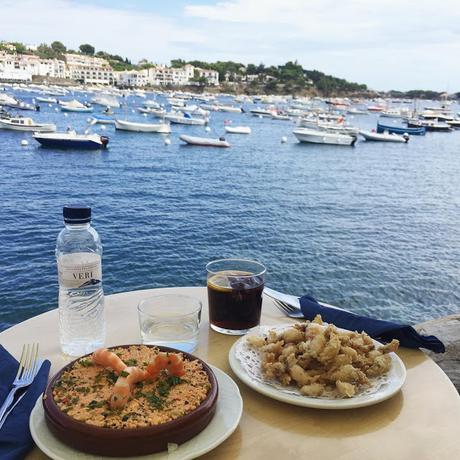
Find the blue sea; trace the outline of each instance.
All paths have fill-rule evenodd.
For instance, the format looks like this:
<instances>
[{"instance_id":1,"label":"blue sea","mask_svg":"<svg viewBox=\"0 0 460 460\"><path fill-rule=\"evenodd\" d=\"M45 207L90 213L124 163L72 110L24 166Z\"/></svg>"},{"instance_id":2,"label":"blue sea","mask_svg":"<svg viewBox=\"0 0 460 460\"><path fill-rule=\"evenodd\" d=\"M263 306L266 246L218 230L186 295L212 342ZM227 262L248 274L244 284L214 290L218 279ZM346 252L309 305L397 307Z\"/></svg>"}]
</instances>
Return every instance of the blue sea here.
<instances>
[{"instance_id":1,"label":"blue sea","mask_svg":"<svg viewBox=\"0 0 460 460\"><path fill-rule=\"evenodd\" d=\"M93 208L93 223L103 242L103 280L106 294L166 286L205 286L205 263L216 258L237 257L256 259L267 265L266 285L292 294L310 294L321 300L359 313L415 323L460 311L460 131L413 136L408 144L358 142L355 147L316 146L298 143L292 133L294 122L256 118L249 114L211 113L210 134L203 127L173 125L170 145L165 145L164 135L115 132L113 126L94 125L91 130L111 137L107 151L60 151L41 148L29 133L0 130L1 199L0 254L3 275L0 279L0 330L57 306L58 285L54 251L57 234L62 227L62 206L71 203L85 203ZM183 146L179 134L222 136L225 122L252 127L252 135L227 135L231 148L223 149ZM82 133L87 127L89 114L56 112L56 105L41 104L41 112L21 112L37 121L54 121L60 130L71 127ZM116 110L119 117L141 121L154 120L133 112L144 100L130 95L126 100L129 108ZM352 124L375 129L377 115L349 117ZM15 95L29 102L34 94L15 91ZM77 93L76 97L83 101L91 96ZM19 145L24 138L30 142L28 146ZM102 113L103 107L95 106L95 113Z\"/></svg>"}]
</instances>

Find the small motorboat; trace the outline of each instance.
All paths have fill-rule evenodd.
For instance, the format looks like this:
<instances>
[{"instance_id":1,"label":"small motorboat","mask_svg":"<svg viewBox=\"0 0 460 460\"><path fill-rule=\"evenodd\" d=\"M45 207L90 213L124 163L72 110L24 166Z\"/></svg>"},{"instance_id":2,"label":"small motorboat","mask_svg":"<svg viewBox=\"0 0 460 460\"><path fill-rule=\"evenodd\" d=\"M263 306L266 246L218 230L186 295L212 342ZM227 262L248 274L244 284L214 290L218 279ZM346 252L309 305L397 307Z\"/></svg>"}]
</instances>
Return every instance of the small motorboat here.
<instances>
[{"instance_id":1,"label":"small motorboat","mask_svg":"<svg viewBox=\"0 0 460 460\"><path fill-rule=\"evenodd\" d=\"M115 122L115 128L118 130L136 132L156 133L167 134L171 133L171 128L169 123L150 124L146 123L132 122L124 120L120 120L116 119Z\"/></svg>"},{"instance_id":2,"label":"small motorboat","mask_svg":"<svg viewBox=\"0 0 460 460\"><path fill-rule=\"evenodd\" d=\"M273 114L271 118L276 120L280 120L289 121L291 120L290 116L286 114L282 114L276 113L278 114Z\"/></svg>"},{"instance_id":3,"label":"small motorboat","mask_svg":"<svg viewBox=\"0 0 460 460\"><path fill-rule=\"evenodd\" d=\"M221 112L236 113L242 113L242 111L241 107L237 107L229 105L217 105L217 111Z\"/></svg>"},{"instance_id":4,"label":"small motorboat","mask_svg":"<svg viewBox=\"0 0 460 460\"><path fill-rule=\"evenodd\" d=\"M417 128L424 127L427 132L448 132L452 131L452 127L445 123L438 122L435 120L426 120L412 119L408 119L407 123L408 127L415 127Z\"/></svg>"},{"instance_id":5,"label":"small motorboat","mask_svg":"<svg viewBox=\"0 0 460 460\"><path fill-rule=\"evenodd\" d=\"M120 107L120 103L119 102L115 96L105 95L98 95L100 96L96 96L91 100L92 104L100 105L106 107L114 108L118 108Z\"/></svg>"},{"instance_id":6,"label":"small motorboat","mask_svg":"<svg viewBox=\"0 0 460 460\"><path fill-rule=\"evenodd\" d=\"M171 113L164 116L165 120L167 120L174 124L193 125L198 125L202 126L206 124L207 120L203 118L199 118L193 117L188 113L179 113Z\"/></svg>"},{"instance_id":7,"label":"small motorboat","mask_svg":"<svg viewBox=\"0 0 460 460\"><path fill-rule=\"evenodd\" d=\"M53 133L33 134L33 138L39 142L44 147L50 148L71 149L84 149L93 150L106 148L109 141L109 138L105 136L101 136L97 134L78 134L74 131L69 131L67 132Z\"/></svg>"},{"instance_id":8,"label":"small motorboat","mask_svg":"<svg viewBox=\"0 0 460 460\"><path fill-rule=\"evenodd\" d=\"M61 110L61 111L66 112L79 112L88 113L93 112L93 108L82 103L76 100L71 100L73 101L64 102L60 102Z\"/></svg>"},{"instance_id":9,"label":"small motorboat","mask_svg":"<svg viewBox=\"0 0 460 460\"><path fill-rule=\"evenodd\" d=\"M448 121L447 122L448 125L453 128L460 128L460 119L455 118L455 119Z\"/></svg>"},{"instance_id":10,"label":"small motorboat","mask_svg":"<svg viewBox=\"0 0 460 460\"><path fill-rule=\"evenodd\" d=\"M424 126L416 127L406 127L389 125L385 125L378 122L377 125L377 133L382 133L387 132L391 134L400 134L402 135L406 133L410 135L426 135L426 130Z\"/></svg>"},{"instance_id":11,"label":"small motorboat","mask_svg":"<svg viewBox=\"0 0 460 460\"><path fill-rule=\"evenodd\" d=\"M225 126L225 130L227 133L234 134L251 134L251 129L250 127L242 126L231 127L229 126Z\"/></svg>"},{"instance_id":12,"label":"small motorboat","mask_svg":"<svg viewBox=\"0 0 460 460\"><path fill-rule=\"evenodd\" d=\"M307 128L299 128L293 131L293 133L297 138L300 142L307 143L321 144L338 145L354 146L357 140L357 136L353 135L336 133L325 131L316 130Z\"/></svg>"},{"instance_id":13,"label":"small motorboat","mask_svg":"<svg viewBox=\"0 0 460 460\"><path fill-rule=\"evenodd\" d=\"M90 124L113 124L115 123L115 119L108 116L102 115L92 115L89 119Z\"/></svg>"},{"instance_id":14,"label":"small motorboat","mask_svg":"<svg viewBox=\"0 0 460 460\"><path fill-rule=\"evenodd\" d=\"M13 117L11 118L0 118L0 128L21 131L46 132L56 132L56 125L49 123L38 123L34 122L31 118L23 117Z\"/></svg>"},{"instance_id":15,"label":"small motorboat","mask_svg":"<svg viewBox=\"0 0 460 460\"><path fill-rule=\"evenodd\" d=\"M209 147L230 147L230 143L223 138L222 137L217 139L213 138L198 137L194 136L182 135L178 138L187 144L190 145Z\"/></svg>"},{"instance_id":16,"label":"small motorboat","mask_svg":"<svg viewBox=\"0 0 460 460\"><path fill-rule=\"evenodd\" d=\"M270 110L261 108L257 108L255 109L251 109L249 112L254 116L259 117L263 117L272 118L272 116L276 114L276 110Z\"/></svg>"},{"instance_id":17,"label":"small motorboat","mask_svg":"<svg viewBox=\"0 0 460 460\"><path fill-rule=\"evenodd\" d=\"M394 142L403 143L408 143L410 136L406 133L402 135L386 133L378 133L374 131L368 131L360 130L359 133L366 141Z\"/></svg>"},{"instance_id":18,"label":"small motorboat","mask_svg":"<svg viewBox=\"0 0 460 460\"><path fill-rule=\"evenodd\" d=\"M49 103L57 103L57 99L52 97L43 97L37 96L36 99L38 102Z\"/></svg>"}]
</instances>

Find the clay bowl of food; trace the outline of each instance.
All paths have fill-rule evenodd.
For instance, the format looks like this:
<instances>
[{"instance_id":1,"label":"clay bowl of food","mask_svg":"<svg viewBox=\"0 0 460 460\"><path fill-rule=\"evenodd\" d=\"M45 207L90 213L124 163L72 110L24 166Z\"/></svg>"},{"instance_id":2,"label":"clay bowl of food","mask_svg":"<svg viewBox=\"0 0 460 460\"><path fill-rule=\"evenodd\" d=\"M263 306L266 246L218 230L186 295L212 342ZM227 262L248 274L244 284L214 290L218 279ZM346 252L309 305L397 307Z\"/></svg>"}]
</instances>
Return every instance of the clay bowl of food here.
<instances>
[{"instance_id":1,"label":"clay bowl of food","mask_svg":"<svg viewBox=\"0 0 460 460\"><path fill-rule=\"evenodd\" d=\"M78 450L93 454L118 457L143 455L173 448L194 437L209 424L215 412L218 393L218 385L215 375L206 363L190 354L170 348L144 345L124 345L106 349L102 349L71 362L55 375L48 385L43 397L43 403L46 423L50 430L59 440Z\"/></svg>"}]
</instances>

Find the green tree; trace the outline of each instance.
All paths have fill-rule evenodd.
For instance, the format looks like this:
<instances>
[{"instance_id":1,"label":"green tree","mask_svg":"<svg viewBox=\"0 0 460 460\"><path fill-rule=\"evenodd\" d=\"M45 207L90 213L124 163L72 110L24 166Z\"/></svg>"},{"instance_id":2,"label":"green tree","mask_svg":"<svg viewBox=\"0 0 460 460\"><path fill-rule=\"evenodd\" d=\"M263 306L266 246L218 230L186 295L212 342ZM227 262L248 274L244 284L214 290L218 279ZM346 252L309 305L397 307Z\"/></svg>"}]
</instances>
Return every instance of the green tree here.
<instances>
[{"instance_id":1,"label":"green tree","mask_svg":"<svg viewBox=\"0 0 460 460\"><path fill-rule=\"evenodd\" d=\"M16 53L21 54L25 54L27 53L27 49L25 45L23 43L17 42L13 42L15 43L11 43L15 46Z\"/></svg>"},{"instance_id":2,"label":"green tree","mask_svg":"<svg viewBox=\"0 0 460 460\"><path fill-rule=\"evenodd\" d=\"M55 53L52 49L51 47L44 43L42 43L37 47L37 51L36 51L38 55L41 59L51 59L55 58Z\"/></svg>"},{"instance_id":3,"label":"green tree","mask_svg":"<svg viewBox=\"0 0 460 460\"><path fill-rule=\"evenodd\" d=\"M62 55L66 53L67 49L66 47L62 42L58 41L55 41L51 43L51 49L57 54Z\"/></svg>"},{"instance_id":4,"label":"green tree","mask_svg":"<svg viewBox=\"0 0 460 460\"><path fill-rule=\"evenodd\" d=\"M171 62L171 67L174 68L180 68L186 65L186 61L182 59L173 59L169 62Z\"/></svg>"},{"instance_id":5,"label":"green tree","mask_svg":"<svg viewBox=\"0 0 460 460\"><path fill-rule=\"evenodd\" d=\"M95 52L95 48L92 45L88 44L81 44L79 47L79 49L81 53L86 55L93 56Z\"/></svg>"}]
</instances>

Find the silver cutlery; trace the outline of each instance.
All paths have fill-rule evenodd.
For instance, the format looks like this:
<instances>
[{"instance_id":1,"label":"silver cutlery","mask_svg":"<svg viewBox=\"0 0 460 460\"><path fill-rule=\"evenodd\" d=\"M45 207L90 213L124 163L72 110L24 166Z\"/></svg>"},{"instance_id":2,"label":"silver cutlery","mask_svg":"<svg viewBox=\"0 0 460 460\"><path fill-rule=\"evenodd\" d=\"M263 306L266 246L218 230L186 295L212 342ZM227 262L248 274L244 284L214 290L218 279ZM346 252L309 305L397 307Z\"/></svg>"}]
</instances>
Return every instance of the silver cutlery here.
<instances>
[{"instance_id":1,"label":"silver cutlery","mask_svg":"<svg viewBox=\"0 0 460 460\"><path fill-rule=\"evenodd\" d=\"M275 306L284 314L290 317L297 319L305 319L300 307L299 297L292 295L283 293L264 286L264 294L273 299ZM344 310L343 309L332 305L321 302L319 302L320 305L340 310Z\"/></svg>"},{"instance_id":2,"label":"silver cutlery","mask_svg":"<svg viewBox=\"0 0 460 460\"><path fill-rule=\"evenodd\" d=\"M22 399L25 395L27 390L16 400L13 405L11 405L7 411L2 419L0 419L0 431L3 426L6 420L11 413L17 405Z\"/></svg>"},{"instance_id":3,"label":"silver cutlery","mask_svg":"<svg viewBox=\"0 0 460 460\"><path fill-rule=\"evenodd\" d=\"M13 386L0 409L0 421L2 420L9 407L14 402L14 396L18 389L29 386L33 381L39 369L41 364L38 358L38 344L37 343L30 345L28 344L23 346L21 357L17 374L13 382Z\"/></svg>"},{"instance_id":4,"label":"silver cutlery","mask_svg":"<svg viewBox=\"0 0 460 460\"><path fill-rule=\"evenodd\" d=\"M275 306L283 313L288 316L292 318L301 319L305 319L303 314L301 310L298 308L281 301L274 299Z\"/></svg>"}]
</instances>

